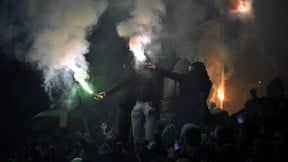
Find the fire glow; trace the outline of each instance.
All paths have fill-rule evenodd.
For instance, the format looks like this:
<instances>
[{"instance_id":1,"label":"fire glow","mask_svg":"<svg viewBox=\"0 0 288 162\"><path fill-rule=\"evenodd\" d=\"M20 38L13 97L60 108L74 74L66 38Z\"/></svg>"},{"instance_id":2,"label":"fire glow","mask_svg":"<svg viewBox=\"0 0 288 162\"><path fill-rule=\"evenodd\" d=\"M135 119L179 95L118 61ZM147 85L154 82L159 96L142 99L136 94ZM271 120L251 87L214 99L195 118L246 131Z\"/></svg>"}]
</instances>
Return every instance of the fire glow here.
<instances>
[{"instance_id":1,"label":"fire glow","mask_svg":"<svg viewBox=\"0 0 288 162\"><path fill-rule=\"evenodd\" d=\"M248 17L252 16L252 2L254 1L250 0L239 0L239 2L238 2L236 7L235 8L230 10L231 15L232 14L235 14L243 16Z\"/></svg>"},{"instance_id":2,"label":"fire glow","mask_svg":"<svg viewBox=\"0 0 288 162\"><path fill-rule=\"evenodd\" d=\"M219 86L218 87L217 92L217 96L219 100L219 107L223 109L224 107L225 91L225 86L224 88L225 84L225 80L224 71L224 67L221 72L221 81Z\"/></svg>"},{"instance_id":3,"label":"fire glow","mask_svg":"<svg viewBox=\"0 0 288 162\"><path fill-rule=\"evenodd\" d=\"M222 101L224 100L224 89L218 88L217 93L217 95L221 102Z\"/></svg>"},{"instance_id":4,"label":"fire glow","mask_svg":"<svg viewBox=\"0 0 288 162\"><path fill-rule=\"evenodd\" d=\"M144 53L145 51L145 47L150 43L151 39L148 35L137 35L132 37L131 36L129 43L129 47L131 52L132 51L134 55L134 56L136 59L136 61L142 62L146 60L146 57Z\"/></svg>"}]
</instances>

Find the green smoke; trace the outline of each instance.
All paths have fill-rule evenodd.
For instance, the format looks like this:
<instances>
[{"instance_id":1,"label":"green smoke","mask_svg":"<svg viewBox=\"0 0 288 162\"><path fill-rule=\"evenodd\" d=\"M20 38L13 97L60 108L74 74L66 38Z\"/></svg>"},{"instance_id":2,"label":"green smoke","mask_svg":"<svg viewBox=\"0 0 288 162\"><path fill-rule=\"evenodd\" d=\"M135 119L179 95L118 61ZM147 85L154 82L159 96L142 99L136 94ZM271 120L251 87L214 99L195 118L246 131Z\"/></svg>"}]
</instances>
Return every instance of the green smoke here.
<instances>
[{"instance_id":1,"label":"green smoke","mask_svg":"<svg viewBox=\"0 0 288 162\"><path fill-rule=\"evenodd\" d=\"M78 81L83 89L90 94L93 94L94 93L92 89L91 91L91 89L88 85L88 83L84 80L80 79L82 80L78 80Z\"/></svg>"}]
</instances>

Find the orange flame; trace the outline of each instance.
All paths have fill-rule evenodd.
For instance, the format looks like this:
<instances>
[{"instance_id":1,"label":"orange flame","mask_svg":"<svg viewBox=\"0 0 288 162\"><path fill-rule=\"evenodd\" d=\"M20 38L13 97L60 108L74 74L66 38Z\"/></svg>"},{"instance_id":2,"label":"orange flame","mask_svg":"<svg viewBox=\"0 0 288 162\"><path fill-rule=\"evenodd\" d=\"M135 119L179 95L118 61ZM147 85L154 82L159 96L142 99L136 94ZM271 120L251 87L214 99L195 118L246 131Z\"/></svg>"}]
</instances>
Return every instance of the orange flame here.
<instances>
[{"instance_id":1,"label":"orange flame","mask_svg":"<svg viewBox=\"0 0 288 162\"><path fill-rule=\"evenodd\" d=\"M145 57L144 53L144 49L146 45L150 42L150 37L146 35L137 35L132 37L131 37L129 41L129 45L130 51L132 51L135 57L138 61L144 61L146 57Z\"/></svg>"},{"instance_id":2,"label":"orange flame","mask_svg":"<svg viewBox=\"0 0 288 162\"><path fill-rule=\"evenodd\" d=\"M222 108L224 107L225 91L224 86L225 82L224 71L224 67L221 73L221 81L217 91L217 96L219 100L219 107Z\"/></svg>"},{"instance_id":3,"label":"orange flame","mask_svg":"<svg viewBox=\"0 0 288 162\"><path fill-rule=\"evenodd\" d=\"M221 101L225 100L224 99L224 90L222 88L218 88L217 93L218 97L220 100Z\"/></svg>"},{"instance_id":4,"label":"orange flame","mask_svg":"<svg viewBox=\"0 0 288 162\"><path fill-rule=\"evenodd\" d=\"M235 14L239 14L249 16L253 15L252 14L252 0L239 0L238 3L235 4L238 5L234 7L236 8L230 9L230 13Z\"/></svg>"},{"instance_id":5,"label":"orange flame","mask_svg":"<svg viewBox=\"0 0 288 162\"><path fill-rule=\"evenodd\" d=\"M245 4L246 3L241 3L239 7L239 12L244 13L250 10L248 8Z\"/></svg>"}]
</instances>

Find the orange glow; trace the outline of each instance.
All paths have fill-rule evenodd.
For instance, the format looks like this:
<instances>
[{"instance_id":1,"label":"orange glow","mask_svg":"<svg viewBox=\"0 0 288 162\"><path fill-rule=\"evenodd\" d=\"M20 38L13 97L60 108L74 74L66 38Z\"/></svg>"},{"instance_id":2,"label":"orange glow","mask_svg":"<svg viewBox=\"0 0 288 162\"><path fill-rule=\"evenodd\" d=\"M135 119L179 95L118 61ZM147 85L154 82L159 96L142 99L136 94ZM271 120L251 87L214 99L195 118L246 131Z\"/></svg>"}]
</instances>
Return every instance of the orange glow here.
<instances>
[{"instance_id":1,"label":"orange glow","mask_svg":"<svg viewBox=\"0 0 288 162\"><path fill-rule=\"evenodd\" d=\"M208 101L210 102L208 103L216 103L217 107L219 108L223 108L224 100L226 100L224 82L225 82L224 77L224 66L221 60L214 60L213 63L209 64L207 64L207 70L210 78L213 83L213 88L212 86L210 97Z\"/></svg>"},{"instance_id":2,"label":"orange glow","mask_svg":"<svg viewBox=\"0 0 288 162\"><path fill-rule=\"evenodd\" d=\"M236 7L230 10L230 13L235 14L239 14L243 16L250 17L248 16L252 16L252 0L239 0L239 2L238 2Z\"/></svg>"},{"instance_id":3,"label":"orange glow","mask_svg":"<svg viewBox=\"0 0 288 162\"><path fill-rule=\"evenodd\" d=\"M223 101L224 99L224 90L220 88L217 90L217 94L220 101Z\"/></svg>"},{"instance_id":4,"label":"orange glow","mask_svg":"<svg viewBox=\"0 0 288 162\"><path fill-rule=\"evenodd\" d=\"M137 48L135 47L139 46L140 40L140 36L133 36L135 37L131 37L129 41L129 48L132 49Z\"/></svg>"},{"instance_id":5,"label":"orange glow","mask_svg":"<svg viewBox=\"0 0 288 162\"><path fill-rule=\"evenodd\" d=\"M224 71L224 67L221 72L221 81L219 86L218 87L217 92L217 96L219 100L219 107L223 109L224 107L225 92L225 88L224 86L225 82Z\"/></svg>"},{"instance_id":6,"label":"orange glow","mask_svg":"<svg viewBox=\"0 0 288 162\"><path fill-rule=\"evenodd\" d=\"M249 8L247 7L246 7L245 3L241 3L241 5L239 7L239 12L244 13L250 10L247 9Z\"/></svg>"},{"instance_id":7,"label":"orange glow","mask_svg":"<svg viewBox=\"0 0 288 162\"><path fill-rule=\"evenodd\" d=\"M144 61L146 58L144 54L144 50L146 45L150 42L150 37L146 35L137 35L132 37L131 37L129 41L129 45L130 51L132 51L136 59L136 60L140 61Z\"/></svg>"}]
</instances>

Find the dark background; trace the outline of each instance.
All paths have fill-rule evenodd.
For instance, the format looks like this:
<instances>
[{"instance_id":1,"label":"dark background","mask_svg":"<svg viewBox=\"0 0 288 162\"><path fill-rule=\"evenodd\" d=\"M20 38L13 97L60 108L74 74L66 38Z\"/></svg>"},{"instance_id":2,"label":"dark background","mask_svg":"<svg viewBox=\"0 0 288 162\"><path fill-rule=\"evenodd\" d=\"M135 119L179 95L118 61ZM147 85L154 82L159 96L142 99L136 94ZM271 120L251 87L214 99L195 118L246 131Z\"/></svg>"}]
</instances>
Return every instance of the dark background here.
<instances>
[{"instance_id":1,"label":"dark background","mask_svg":"<svg viewBox=\"0 0 288 162\"><path fill-rule=\"evenodd\" d=\"M251 41L247 41L245 46L241 49L242 53L237 59L234 64L234 73L226 83L226 88L227 92L230 96L229 106L226 111L234 112L240 109L243 103L243 97L251 84L255 83L259 80L264 80L259 91L265 96L265 87L275 76L280 76L287 86L288 77L287 73L288 69L288 47L287 4L287 0L255 0L254 7L256 25L253 29L253 33L257 36ZM7 143L15 142L27 134L31 133L32 116L41 111L48 109L50 102L42 87L42 73L29 64L21 62L10 55L15 44L25 38L25 34L18 37L18 40L4 44L1 42L0 50L1 94L1 115L0 119L1 139ZM98 24L93 30L88 39L91 42L90 51L86 56L89 63L90 74L93 80L97 81L97 90L104 89L121 77L122 67L124 59L128 52L127 41L117 36L115 25L124 19L129 16L129 9L125 8L119 9L114 9L118 6L111 4L101 17ZM87 120L91 129L98 126L94 123L104 120L109 121L111 124L115 122L117 111L117 94L108 99L98 102L91 100L91 105L86 106L87 112ZM243 25L240 27L232 23L233 27L226 33L228 43L230 39L237 38L237 33L243 29ZM96 52L98 55L91 55ZM94 117L99 116L100 120ZM3 10L1 14L5 14Z\"/></svg>"}]
</instances>

